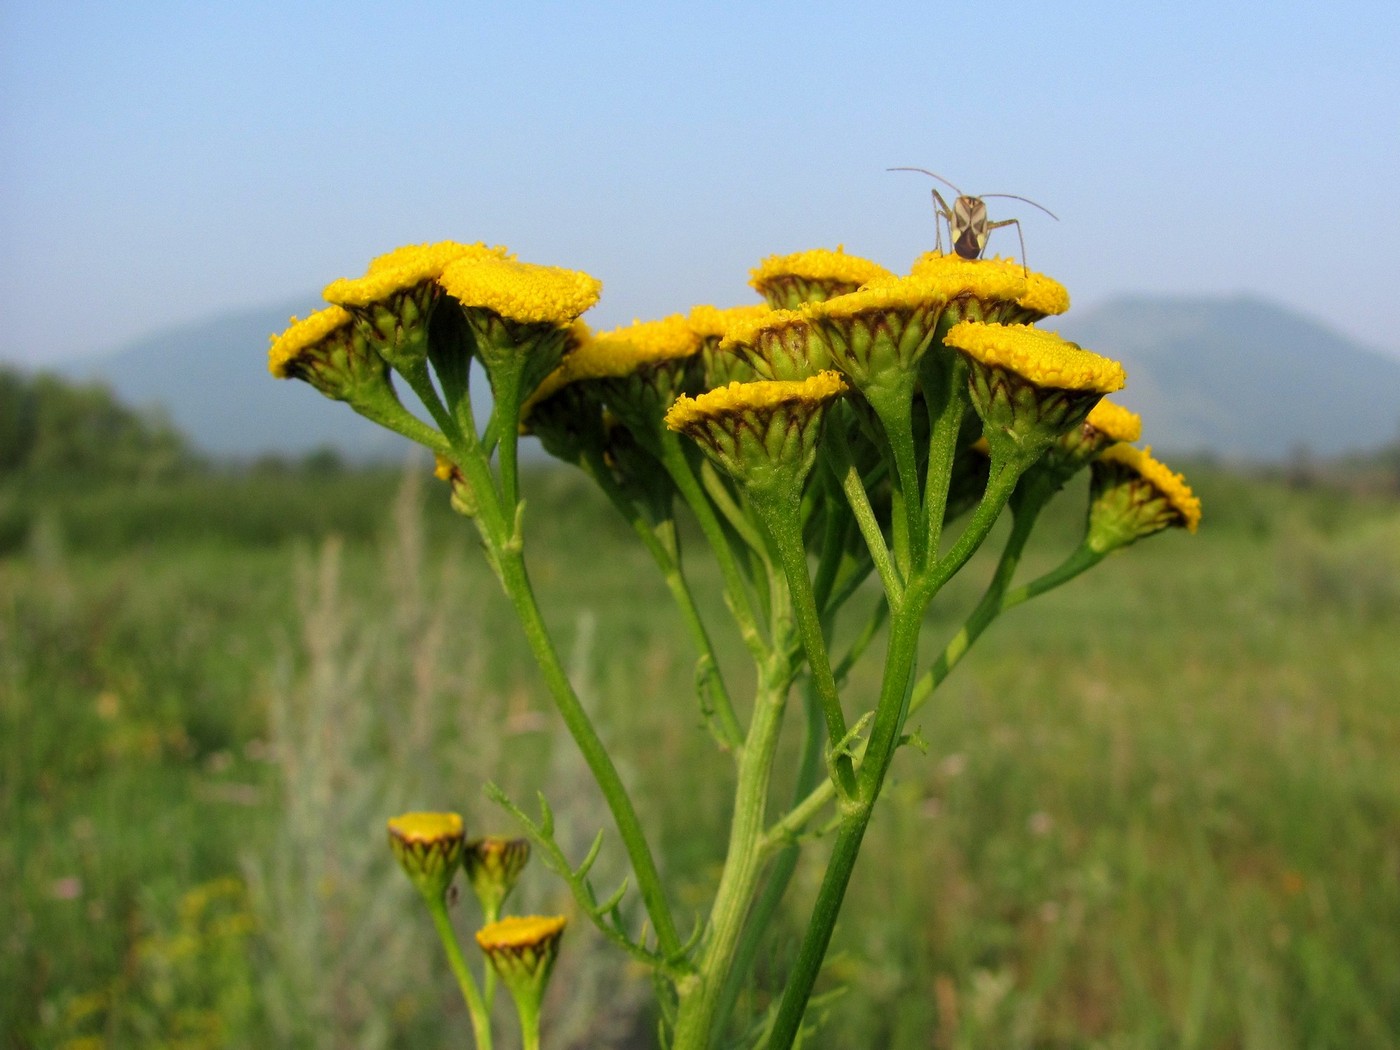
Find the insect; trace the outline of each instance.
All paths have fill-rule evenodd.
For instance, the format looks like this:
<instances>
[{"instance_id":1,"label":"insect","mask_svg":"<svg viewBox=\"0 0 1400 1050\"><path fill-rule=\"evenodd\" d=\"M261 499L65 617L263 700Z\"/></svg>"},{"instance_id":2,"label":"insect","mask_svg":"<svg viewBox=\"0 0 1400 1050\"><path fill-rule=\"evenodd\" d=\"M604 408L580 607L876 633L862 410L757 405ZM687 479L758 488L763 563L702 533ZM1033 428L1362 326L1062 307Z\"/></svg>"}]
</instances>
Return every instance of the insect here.
<instances>
[{"instance_id":1,"label":"insect","mask_svg":"<svg viewBox=\"0 0 1400 1050\"><path fill-rule=\"evenodd\" d=\"M1013 218L994 222L989 221L984 197L1003 197L1019 200L1032 205L1058 221L1058 217L1039 204L1026 198L1010 194L986 194L979 196L967 195L946 179L928 170L914 167L896 167L887 170L920 172L942 182L958 194L951 207L936 188L932 189L936 215L942 218L948 229L952 251L961 258L972 260L979 258L985 250L991 230L1014 224L1020 242L1023 266L1026 270L1024 240L1019 221ZM936 249L940 251L942 230L936 220Z\"/></svg>"}]
</instances>

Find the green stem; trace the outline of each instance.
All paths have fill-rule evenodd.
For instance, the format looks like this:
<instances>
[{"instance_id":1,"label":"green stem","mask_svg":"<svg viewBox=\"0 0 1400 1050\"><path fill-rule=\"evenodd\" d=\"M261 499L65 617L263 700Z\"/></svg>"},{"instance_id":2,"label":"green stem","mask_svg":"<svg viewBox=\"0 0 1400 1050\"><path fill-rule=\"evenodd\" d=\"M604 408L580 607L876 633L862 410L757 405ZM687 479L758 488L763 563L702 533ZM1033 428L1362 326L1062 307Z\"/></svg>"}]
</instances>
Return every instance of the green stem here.
<instances>
[{"instance_id":1,"label":"green stem","mask_svg":"<svg viewBox=\"0 0 1400 1050\"><path fill-rule=\"evenodd\" d=\"M799 861L800 851L797 842L787 842L772 861L760 895L746 924L716 1012L715 1027L721 1032L731 1016L739 994L752 969L765 933L785 895ZM808 794L819 781L831 786L832 781L822 776L822 755L825 726L818 697L809 690L805 697L807 717L802 756L794 787L796 802ZM760 838L760 850L766 850L766 841Z\"/></svg>"},{"instance_id":2,"label":"green stem","mask_svg":"<svg viewBox=\"0 0 1400 1050\"><path fill-rule=\"evenodd\" d=\"M617 484L598 450L591 450L585 457L585 469L631 526L658 566L677 606L700 659L705 665L701 672L713 692L715 724L721 745L736 753L744 736L708 632L681 568L680 550L672 519L668 523L670 542L664 541Z\"/></svg>"},{"instance_id":3,"label":"green stem","mask_svg":"<svg viewBox=\"0 0 1400 1050\"><path fill-rule=\"evenodd\" d=\"M931 358L923 372L930 419L929 450L925 491L929 557L937 559L957 445L966 403L965 394L967 363L960 353L941 363L943 368L935 368Z\"/></svg>"},{"instance_id":4,"label":"green stem","mask_svg":"<svg viewBox=\"0 0 1400 1050\"><path fill-rule=\"evenodd\" d=\"M831 938L868 823L894 749L877 747L874 733L859 772L859 796L843 812L832 851L795 964L781 1002L769 1044L770 1050L787 1050L796 1037ZM904 606L893 611L876 722L878 728L882 717L901 710L904 704L917 655L922 610Z\"/></svg>"},{"instance_id":5,"label":"green stem","mask_svg":"<svg viewBox=\"0 0 1400 1050\"><path fill-rule=\"evenodd\" d=\"M708 497L699 483L677 435L673 432L663 429L659 436L661 461L696 518L719 564L731 610L746 645L757 660L764 660L768 651L758 626L758 619L751 594L735 559L733 549Z\"/></svg>"},{"instance_id":6,"label":"green stem","mask_svg":"<svg viewBox=\"0 0 1400 1050\"><path fill-rule=\"evenodd\" d=\"M617 771L570 682L543 621L520 553L510 547L496 552L503 584L515 607L531 649L558 708L606 800L628 854L648 916L655 930L662 955L678 954L681 945L653 857L633 805Z\"/></svg>"},{"instance_id":7,"label":"green stem","mask_svg":"<svg viewBox=\"0 0 1400 1050\"><path fill-rule=\"evenodd\" d=\"M838 426L826 430L827 439L828 464L845 495L884 588L887 600L892 603L898 600L903 591L903 584L894 565L861 477L851 457L845 437Z\"/></svg>"},{"instance_id":8,"label":"green stem","mask_svg":"<svg viewBox=\"0 0 1400 1050\"><path fill-rule=\"evenodd\" d=\"M474 978L466 963L443 900L439 898L427 902L434 925L448 956L449 964L455 976L469 1013L478 1050L491 1050L492 1038L490 1023L490 1012L479 992Z\"/></svg>"},{"instance_id":9,"label":"green stem","mask_svg":"<svg viewBox=\"0 0 1400 1050\"><path fill-rule=\"evenodd\" d=\"M834 752L847 737L847 729L809 573L799 514L800 487L782 486L777 491L749 490L752 504L768 531L776 547L791 596L794 613L813 682L821 702L827 727L829 746ZM849 754L833 753L839 785L844 794L853 794L855 789L854 770Z\"/></svg>"},{"instance_id":10,"label":"green stem","mask_svg":"<svg viewBox=\"0 0 1400 1050\"><path fill-rule=\"evenodd\" d=\"M725 865L712 909L697 974L682 991L673 1044L674 1050L707 1050L715 1040L715 1020L743 926L752 903L763 860L761 845L767 798L774 757L792 672L777 654L769 659L756 696L748 737L740 761L733 816Z\"/></svg>"}]
</instances>

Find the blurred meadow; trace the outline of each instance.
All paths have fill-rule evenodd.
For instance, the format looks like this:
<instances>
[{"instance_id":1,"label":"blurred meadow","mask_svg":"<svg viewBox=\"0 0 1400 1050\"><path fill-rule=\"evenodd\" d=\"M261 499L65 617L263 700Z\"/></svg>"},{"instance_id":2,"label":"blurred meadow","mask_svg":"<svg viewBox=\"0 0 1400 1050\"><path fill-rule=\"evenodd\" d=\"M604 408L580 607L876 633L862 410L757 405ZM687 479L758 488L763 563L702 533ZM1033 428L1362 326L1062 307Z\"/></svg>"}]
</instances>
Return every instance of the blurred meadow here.
<instances>
[{"instance_id":1,"label":"blurred meadow","mask_svg":"<svg viewBox=\"0 0 1400 1050\"><path fill-rule=\"evenodd\" d=\"M385 847L384 818L410 808L459 808L472 834L516 831L481 791L492 780L528 809L543 790L576 861L600 827L608 831L597 884L614 886L624 861L604 808L549 703L506 602L427 462L353 470L329 456L233 469L192 462L154 476L11 470L0 483L0 1047L18 1049L464 1046L469 1026L425 914ZM1207 514L1197 537L1174 530L1115 555L1106 566L998 622L914 721L925 745L900 754L859 866L820 987L820 1047L1384 1048L1400 1043L1400 463L1377 456L1371 474L1318 465L1292 477L1181 462ZM681 626L646 555L580 474L540 466L526 479L534 579L573 671L639 805L682 917L708 899L724 848L731 770L700 723ZM656 1030L647 980L581 922L570 928L544 1017L547 1046L650 1047ZM1047 568L1077 541L1086 494L1074 486L1061 496L1028 555L1027 574ZM977 599L998 538L935 603L925 649L939 649ZM768 957L790 957L815 889L816 864L804 868ZM524 876L516 910L570 910L564 887L536 862ZM696 558L701 600L718 608L719 583ZM776 991L763 962L748 995L764 1001ZM468 896L455 910L468 938L476 911ZM720 648L742 666L739 638L722 634Z\"/></svg>"}]
</instances>

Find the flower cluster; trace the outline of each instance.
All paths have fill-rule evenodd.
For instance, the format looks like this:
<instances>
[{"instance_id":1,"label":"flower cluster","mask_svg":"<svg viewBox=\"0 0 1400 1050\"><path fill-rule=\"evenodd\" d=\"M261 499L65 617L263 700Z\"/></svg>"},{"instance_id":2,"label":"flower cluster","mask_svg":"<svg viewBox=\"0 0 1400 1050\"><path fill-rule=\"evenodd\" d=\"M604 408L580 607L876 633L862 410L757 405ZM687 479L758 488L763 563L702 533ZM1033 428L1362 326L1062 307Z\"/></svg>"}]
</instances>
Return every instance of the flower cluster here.
<instances>
[{"instance_id":1,"label":"flower cluster","mask_svg":"<svg viewBox=\"0 0 1400 1050\"><path fill-rule=\"evenodd\" d=\"M1012 260L925 253L903 274L835 248L767 257L750 274L760 302L723 308L707 305L598 332L581 320L602 292L590 274L520 261L503 247L442 242L397 248L324 289L329 305L273 337L268 363L274 377L298 379L430 449L455 509L473 522L490 565L514 607L559 713L594 776L630 862L630 883L600 902L587 875L604 839L576 866L554 839L550 812L536 824L504 799L586 915L610 942L656 972L670 1044L680 1050L718 1043L757 943L788 883L773 858L826 826L838 838L771 1032L774 1047L795 1040L867 824L911 715L997 615L1088 570L1112 552L1170 527L1197 530L1201 506L1183 479L1138 448L1143 421L1105 397L1126 387L1124 367L1043 327L1070 307L1063 285ZM559 659L526 570L518 445L532 435L551 454L586 471L638 535L664 577L696 655L695 688L702 723L736 769L730 849L708 918L684 941L630 794ZM500 917L500 908L530 853L525 840L468 839L456 814L410 814L389 822L391 846L432 912L473 1016L479 1046L490 1046L489 1011L462 959L444 909L457 868L465 868L486 922L476 939L490 961L487 1001L497 975L514 995L529 1046L564 919ZM719 571L726 607L754 664L754 702L735 704L704 615L686 580L677 515L688 511ZM981 546L1006 509L1014 520L990 584L934 667L914 681L928 606ZM1059 567L1013 587L1026 542L1041 510L1088 467L1084 538ZM776 817L771 784L787 697L799 689L814 717L798 768L789 777L807 795ZM878 694L855 701L842 693L851 668L882 629L888 635ZM482 422L470 392L475 363L490 382L490 416ZM640 934L630 928L620 902L632 885L646 914ZM836 620L865 605L863 626L837 632Z\"/></svg>"}]
</instances>

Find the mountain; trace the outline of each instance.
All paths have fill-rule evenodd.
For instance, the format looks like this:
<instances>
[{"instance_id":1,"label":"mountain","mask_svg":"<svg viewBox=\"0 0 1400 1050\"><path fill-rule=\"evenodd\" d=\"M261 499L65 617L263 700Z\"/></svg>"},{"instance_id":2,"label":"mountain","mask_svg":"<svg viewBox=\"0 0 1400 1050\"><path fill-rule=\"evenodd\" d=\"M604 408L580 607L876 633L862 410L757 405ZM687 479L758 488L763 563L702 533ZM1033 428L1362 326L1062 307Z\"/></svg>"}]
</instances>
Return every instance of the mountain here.
<instances>
[{"instance_id":1,"label":"mountain","mask_svg":"<svg viewBox=\"0 0 1400 1050\"><path fill-rule=\"evenodd\" d=\"M1400 427L1400 361L1353 342L1319 321L1259 298L1119 298L1079 315L1073 311L1054 326L1061 334L1126 365L1129 386L1114 399L1144 415L1144 440L1164 454L1208 451L1223 458L1279 462L1303 447L1318 457L1375 448L1394 440ZM398 457L408 444L299 382L272 380L265 368L268 334L282 330L292 312L305 313L309 298L227 314L154 335L68 371L103 378L130 404L162 403L178 425L208 452L246 457L268 452L295 454L328 444L355 458Z\"/></svg>"},{"instance_id":2,"label":"mountain","mask_svg":"<svg viewBox=\"0 0 1400 1050\"><path fill-rule=\"evenodd\" d=\"M273 380L266 367L269 336L286 328L290 315L306 316L318 300L309 296L297 300L227 313L160 332L127 345L110 354L70 364L65 370L70 376L103 379L127 404L163 406L177 426L204 452L241 458L273 453L295 456L319 447L333 447L355 459L397 458L411 446L410 442L363 419L345 405L326 399L302 382Z\"/></svg>"},{"instance_id":3,"label":"mountain","mask_svg":"<svg viewBox=\"0 0 1400 1050\"><path fill-rule=\"evenodd\" d=\"M1077 318L1072 311L1057 328L1064 336L1125 364L1129 383L1115 399L1144 416L1144 442L1168 452L1211 452L1229 459L1278 461L1301 449L1323 457L1380 447L1400 436L1400 361L1354 342L1319 321L1258 298L1160 298L1118 298Z\"/></svg>"}]
</instances>

